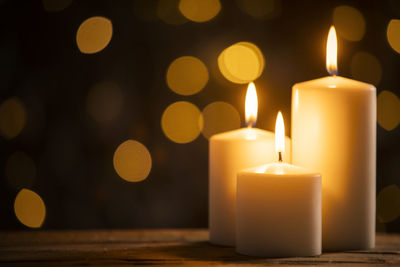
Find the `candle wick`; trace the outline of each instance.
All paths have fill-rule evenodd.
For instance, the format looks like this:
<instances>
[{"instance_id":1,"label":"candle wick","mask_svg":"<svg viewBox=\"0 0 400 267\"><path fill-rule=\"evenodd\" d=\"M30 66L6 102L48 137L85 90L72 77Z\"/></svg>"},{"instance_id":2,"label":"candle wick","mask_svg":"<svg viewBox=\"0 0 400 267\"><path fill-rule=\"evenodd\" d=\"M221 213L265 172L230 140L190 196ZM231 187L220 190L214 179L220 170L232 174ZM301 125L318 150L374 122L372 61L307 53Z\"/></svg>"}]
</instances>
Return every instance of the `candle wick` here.
<instances>
[{"instance_id":1,"label":"candle wick","mask_svg":"<svg viewBox=\"0 0 400 267\"><path fill-rule=\"evenodd\" d=\"M332 77L336 77L338 74L338 70L337 66L336 68L334 68L330 66L326 68L328 69L327 70L330 76Z\"/></svg>"},{"instance_id":2,"label":"candle wick","mask_svg":"<svg viewBox=\"0 0 400 267\"><path fill-rule=\"evenodd\" d=\"M278 162L281 163L283 162L282 152L280 150L278 153Z\"/></svg>"},{"instance_id":3,"label":"candle wick","mask_svg":"<svg viewBox=\"0 0 400 267\"><path fill-rule=\"evenodd\" d=\"M337 69L333 69L333 70L328 69L328 73L329 73L331 77L336 77L338 73L338 70Z\"/></svg>"},{"instance_id":4,"label":"candle wick","mask_svg":"<svg viewBox=\"0 0 400 267\"><path fill-rule=\"evenodd\" d=\"M255 121L251 120L249 120L247 124L247 128L249 128L249 129L253 127L255 125Z\"/></svg>"}]
</instances>

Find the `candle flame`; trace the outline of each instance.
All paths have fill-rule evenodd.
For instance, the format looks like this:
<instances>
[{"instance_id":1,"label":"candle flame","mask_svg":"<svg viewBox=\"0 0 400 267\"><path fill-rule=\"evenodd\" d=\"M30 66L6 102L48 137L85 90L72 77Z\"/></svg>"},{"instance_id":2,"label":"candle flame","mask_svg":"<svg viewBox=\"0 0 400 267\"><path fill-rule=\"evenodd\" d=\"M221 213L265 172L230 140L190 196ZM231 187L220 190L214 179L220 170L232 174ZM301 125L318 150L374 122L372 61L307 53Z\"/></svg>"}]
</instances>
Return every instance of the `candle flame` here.
<instances>
[{"instance_id":1,"label":"candle flame","mask_svg":"<svg viewBox=\"0 0 400 267\"><path fill-rule=\"evenodd\" d=\"M253 82L249 83L246 95L245 106L245 117L247 126L251 128L251 127L255 125L257 119L258 103L257 95L255 86Z\"/></svg>"},{"instance_id":2,"label":"candle flame","mask_svg":"<svg viewBox=\"0 0 400 267\"><path fill-rule=\"evenodd\" d=\"M337 75L337 38L335 28L336 27L332 26L331 27L329 31L327 42L326 57L326 67L329 74L335 76Z\"/></svg>"},{"instance_id":3,"label":"candle flame","mask_svg":"<svg viewBox=\"0 0 400 267\"><path fill-rule=\"evenodd\" d=\"M283 117L281 111L279 111L277 116L275 128L275 149L278 154L283 154L285 151L285 130Z\"/></svg>"}]
</instances>

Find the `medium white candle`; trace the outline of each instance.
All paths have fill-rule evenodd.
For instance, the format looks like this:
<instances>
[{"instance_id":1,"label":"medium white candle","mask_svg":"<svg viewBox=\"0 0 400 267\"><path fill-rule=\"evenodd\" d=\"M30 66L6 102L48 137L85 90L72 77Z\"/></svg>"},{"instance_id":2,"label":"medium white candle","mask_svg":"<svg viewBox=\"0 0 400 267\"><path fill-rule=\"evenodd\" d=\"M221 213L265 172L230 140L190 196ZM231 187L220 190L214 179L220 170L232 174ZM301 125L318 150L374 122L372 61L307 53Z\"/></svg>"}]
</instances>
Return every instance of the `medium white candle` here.
<instances>
[{"instance_id":1,"label":"medium white candle","mask_svg":"<svg viewBox=\"0 0 400 267\"><path fill-rule=\"evenodd\" d=\"M361 249L368 249L374 247L375 239L375 193L376 147L376 88L372 85L336 76L332 76L296 84L292 88L292 132L293 148L292 162L297 165L321 172L322 176L323 229L322 236L323 250L330 251ZM328 39L327 52L327 68L330 73L335 75L337 71L336 64L337 43L335 30L332 26Z\"/></svg>"},{"instance_id":2,"label":"medium white candle","mask_svg":"<svg viewBox=\"0 0 400 267\"><path fill-rule=\"evenodd\" d=\"M210 242L220 245L235 246L235 226L236 204L236 177L238 171L272 161L275 157L274 148L274 134L271 132L253 128L250 127L255 123L257 116L257 98L254 84L250 82L246 97L246 120L249 127L236 130L215 135L211 137L209 145L209 218ZM290 139L286 137L286 145L290 148ZM290 159L290 150L284 158Z\"/></svg>"},{"instance_id":3,"label":"medium white candle","mask_svg":"<svg viewBox=\"0 0 400 267\"><path fill-rule=\"evenodd\" d=\"M303 168L283 163L273 163L244 170L238 173L237 184L236 252L251 256L274 257L312 256L321 254L321 176L317 173L313 173ZM283 118L278 115L276 131L276 141L278 154L284 152L284 143L281 139L284 135ZM279 158L277 153L275 159Z\"/></svg>"}]
</instances>

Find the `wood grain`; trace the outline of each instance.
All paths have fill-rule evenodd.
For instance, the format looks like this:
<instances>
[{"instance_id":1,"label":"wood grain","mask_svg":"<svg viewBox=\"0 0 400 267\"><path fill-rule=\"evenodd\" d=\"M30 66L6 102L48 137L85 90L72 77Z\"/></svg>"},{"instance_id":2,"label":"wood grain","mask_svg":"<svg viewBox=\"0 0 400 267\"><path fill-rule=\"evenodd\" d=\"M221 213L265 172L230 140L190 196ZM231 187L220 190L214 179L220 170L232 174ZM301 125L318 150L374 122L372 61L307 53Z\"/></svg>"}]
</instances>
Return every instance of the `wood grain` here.
<instances>
[{"instance_id":1,"label":"wood grain","mask_svg":"<svg viewBox=\"0 0 400 267\"><path fill-rule=\"evenodd\" d=\"M274 265L291 266L295 265L300 266L320 265L327 266L347 265L356 266L400 266L400 235L392 234L377 234L377 247L369 251L356 251L336 253L326 253L317 257L286 258L270 259L250 257L236 254L234 248L215 246L208 243L208 231L199 229L175 230L171 229L159 230L123 230L101 231L97 230L83 231L38 231L16 232L0 232L0 265L7 266L122 266L140 265L161 266L189 265L196 266L218 265L231 266L242 266L259 265L270 266Z\"/></svg>"}]
</instances>

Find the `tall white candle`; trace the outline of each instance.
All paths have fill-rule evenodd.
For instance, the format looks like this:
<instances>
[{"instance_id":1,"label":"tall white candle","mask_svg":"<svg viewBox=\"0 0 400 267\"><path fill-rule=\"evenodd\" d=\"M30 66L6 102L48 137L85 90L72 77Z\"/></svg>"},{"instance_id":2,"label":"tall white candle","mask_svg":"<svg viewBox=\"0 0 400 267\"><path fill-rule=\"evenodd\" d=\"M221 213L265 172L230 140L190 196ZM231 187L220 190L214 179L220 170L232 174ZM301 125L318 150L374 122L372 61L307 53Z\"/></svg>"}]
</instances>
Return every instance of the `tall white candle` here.
<instances>
[{"instance_id":1,"label":"tall white candle","mask_svg":"<svg viewBox=\"0 0 400 267\"><path fill-rule=\"evenodd\" d=\"M246 120L249 127L236 130L215 135L211 137L209 145L209 216L210 242L220 245L231 246L235 246L235 228L236 206L236 177L238 171L268 162L272 162L276 156L274 152L274 134L271 132L253 128L250 127L255 123L257 115L257 98L254 84L252 82L248 88L246 99ZM286 137L286 145L290 148L290 139ZM290 151L285 156L286 159L290 159Z\"/></svg>"},{"instance_id":2,"label":"tall white candle","mask_svg":"<svg viewBox=\"0 0 400 267\"><path fill-rule=\"evenodd\" d=\"M237 188L236 251L242 254L253 256L274 257L313 256L321 254L321 177L318 173L314 173L293 165L279 162L263 165L238 172ZM284 153L284 132L283 119L280 113L277 120L276 133L277 153ZM274 162L278 158L278 154L276 154Z\"/></svg>"},{"instance_id":3,"label":"tall white candle","mask_svg":"<svg viewBox=\"0 0 400 267\"><path fill-rule=\"evenodd\" d=\"M330 251L361 249L366 249L374 247L375 237L375 215L376 139L376 88L372 85L336 76L336 57L337 45L336 34L332 26L329 34L327 49L327 69L333 76L295 84L292 93L292 133L293 147L292 162L297 165L321 172L323 178L322 182L323 224L322 238L323 250Z\"/></svg>"}]
</instances>

